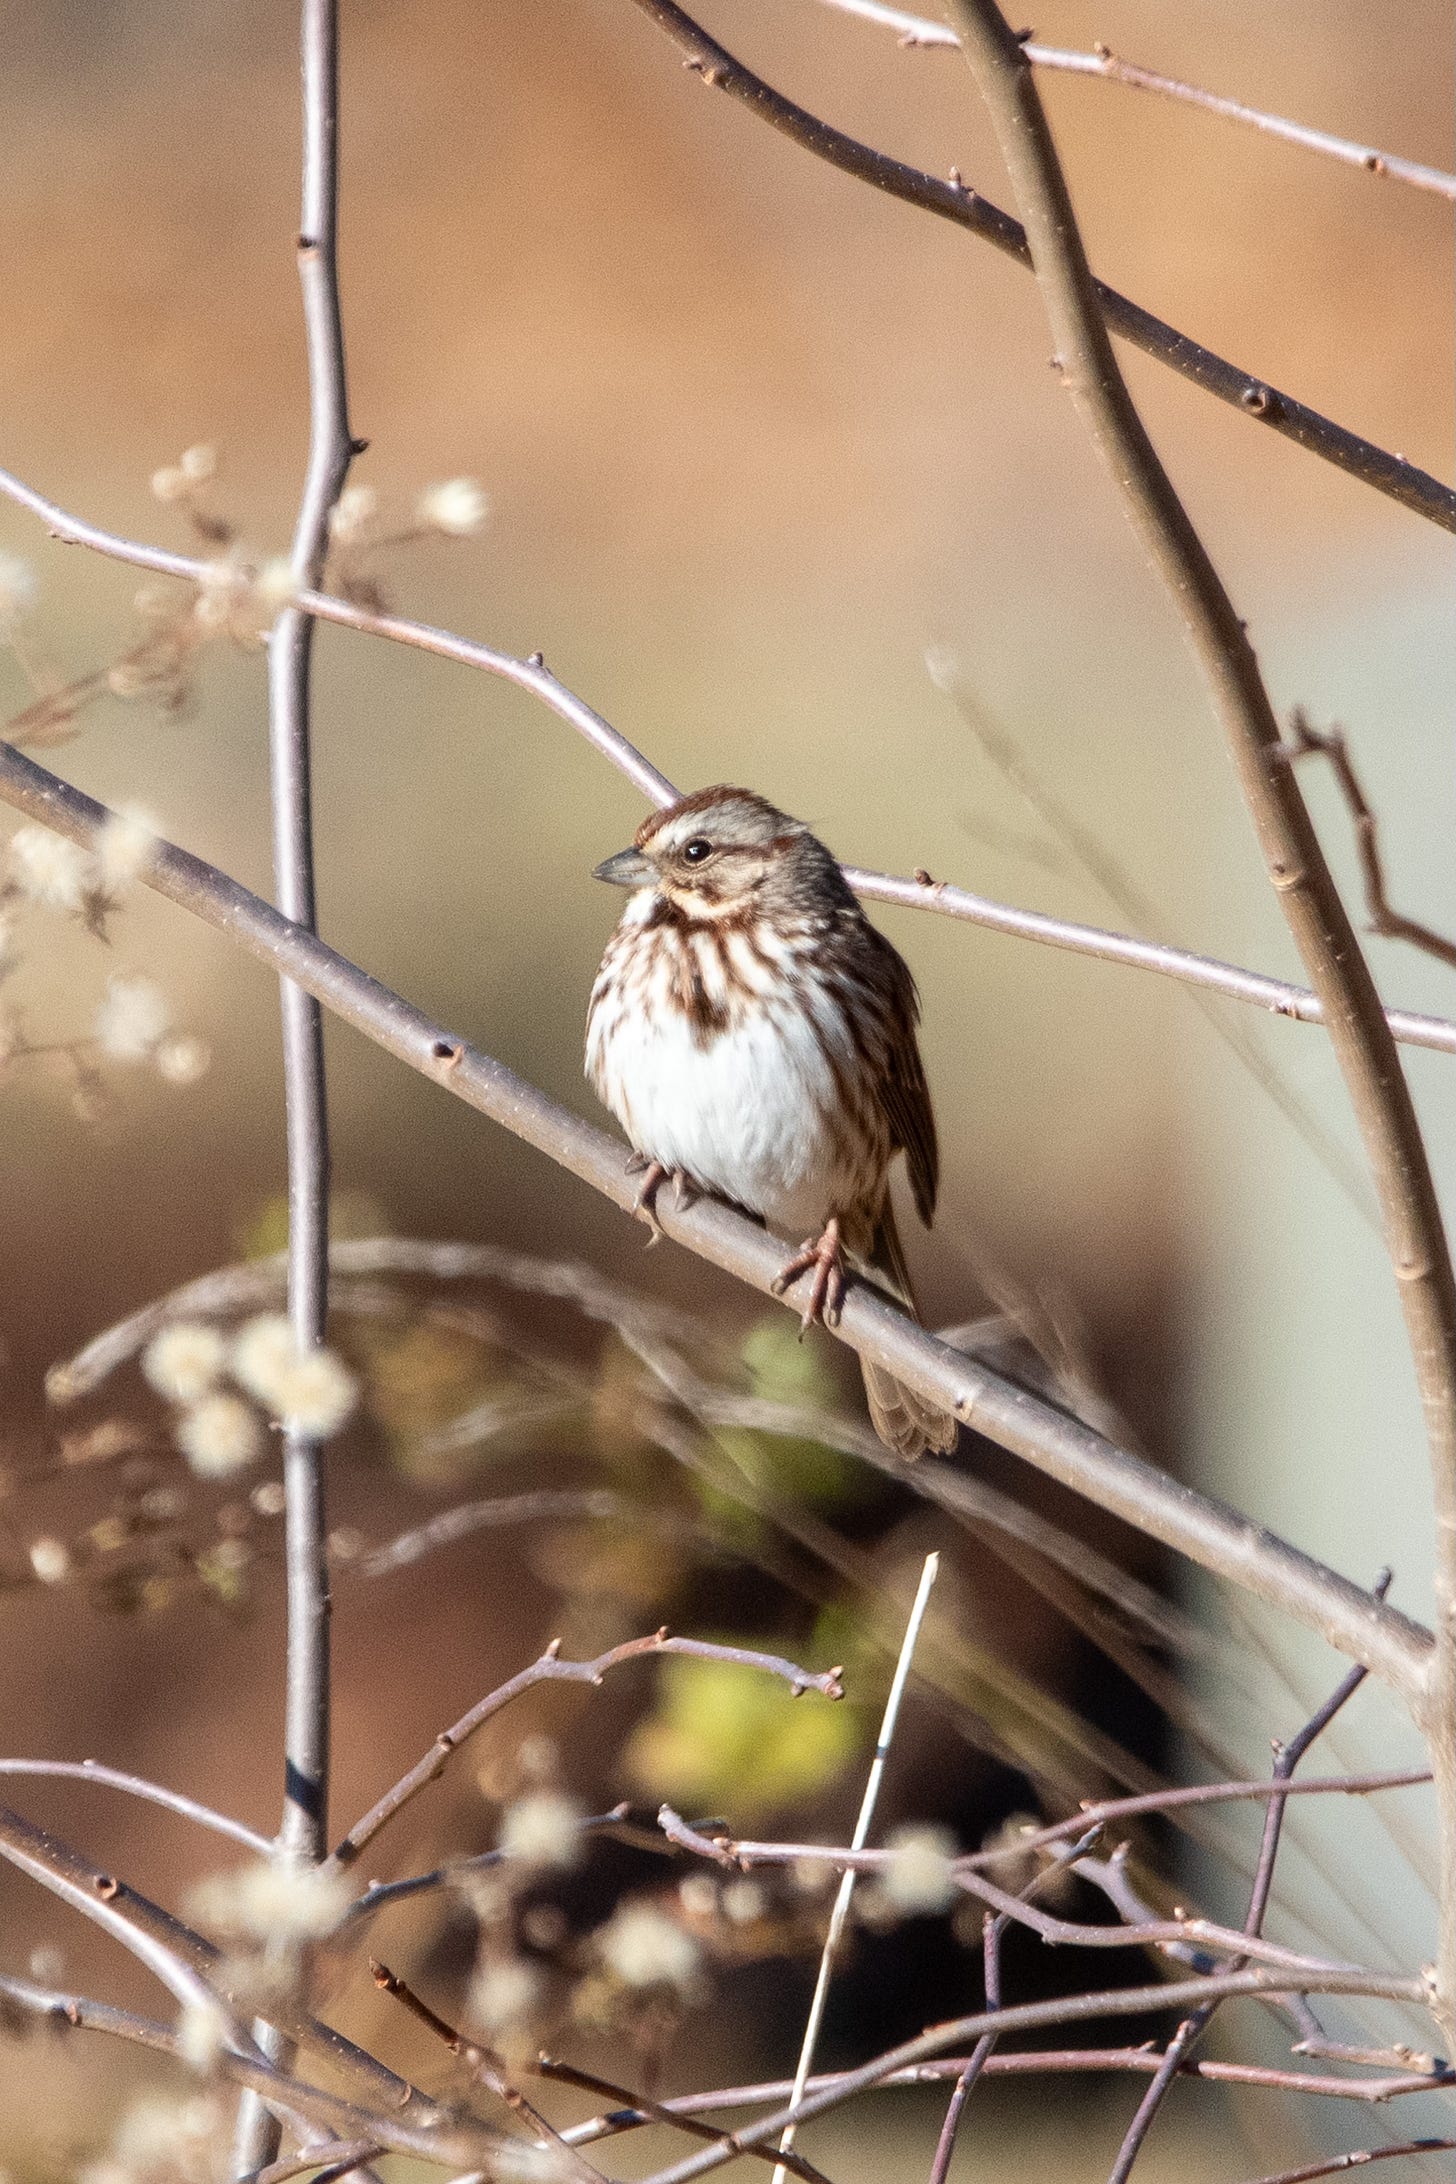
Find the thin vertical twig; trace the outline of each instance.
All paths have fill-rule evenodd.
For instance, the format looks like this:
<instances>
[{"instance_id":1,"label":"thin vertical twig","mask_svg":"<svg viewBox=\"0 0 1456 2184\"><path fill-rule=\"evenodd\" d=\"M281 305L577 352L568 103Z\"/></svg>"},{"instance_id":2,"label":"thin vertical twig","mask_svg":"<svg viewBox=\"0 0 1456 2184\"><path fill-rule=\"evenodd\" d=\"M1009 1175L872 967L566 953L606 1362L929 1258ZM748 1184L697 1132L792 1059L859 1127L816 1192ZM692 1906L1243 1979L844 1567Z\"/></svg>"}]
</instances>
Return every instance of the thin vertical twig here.
<instances>
[{"instance_id":1,"label":"thin vertical twig","mask_svg":"<svg viewBox=\"0 0 1456 2184\"><path fill-rule=\"evenodd\" d=\"M337 267L339 94L337 0L302 0L300 34L303 139L301 217L297 246L306 341L309 397L309 455L291 554L291 575L297 591L318 586L327 554L329 519L355 449L348 416L344 345ZM276 1853L281 1860L313 1865L327 1855L330 1710L329 1602L324 1472L321 1442L290 1429L283 1440L287 1605L284 1801ZM288 1166L288 1308L296 1343L304 1352L322 1345L327 1325L329 1142L321 1008L314 997L286 977L280 981ZM313 619L291 605L278 615L267 642L274 883L280 911L296 925L317 931L311 783L311 672ZM235 2152L240 2172L259 2168L277 2156L278 2128L253 2095L241 2102ZM273 2031L265 2036L281 2052L284 2043Z\"/></svg>"},{"instance_id":2,"label":"thin vertical twig","mask_svg":"<svg viewBox=\"0 0 1456 2184\"><path fill-rule=\"evenodd\" d=\"M927 2184L946 2184L966 2101L990 2059L998 2037L993 2029L981 2034L953 2089L935 2151ZM983 1918L983 1983L987 2011L998 2011L1003 2004L1000 1945L1012 1917L1007 1910ZM1028 1902L1056 1879L1066 1865L1074 1865L1101 1833L1101 1823L1095 1823L1065 1852L1063 1861L1054 1860L1034 1875L1020 1893L1019 1901Z\"/></svg>"},{"instance_id":3,"label":"thin vertical twig","mask_svg":"<svg viewBox=\"0 0 1456 2184\"><path fill-rule=\"evenodd\" d=\"M1371 973L1283 748L1281 733L1246 630L1142 423L1115 356L1058 155L1025 52L994 0L950 0L950 11L1016 190L1062 373L1151 563L1169 591L1230 748L1270 879L1316 992L1361 1134L1380 1202L1387 1249L1404 1312L1430 1456L1436 1537L1437 1649L1414 1712L1430 1743L1440 1811L1436 2007L1446 2038L1456 2045L1456 1279L1420 1124Z\"/></svg>"},{"instance_id":4,"label":"thin vertical twig","mask_svg":"<svg viewBox=\"0 0 1456 2184\"><path fill-rule=\"evenodd\" d=\"M1107 2184L1126 2184L1162 2103L1190 2053L1212 2017L1218 2004L1209 2002L1180 2022L1132 2118ZM1289 1782L1302 1758L1362 1685L1368 1672L1359 1664L1347 1672L1329 1698L1290 1740L1275 1743L1272 1776L1276 1783ZM1251 1939L1261 1937L1271 1891L1287 1806L1285 1797L1272 1797L1266 1806L1259 1853L1243 1929ZM1372 1591L1383 1600L1393 1578L1387 1567L1379 1572ZM1248 1960L1242 1957L1230 1959L1229 1970L1243 1970Z\"/></svg>"},{"instance_id":5,"label":"thin vertical twig","mask_svg":"<svg viewBox=\"0 0 1456 2184\"><path fill-rule=\"evenodd\" d=\"M927 1555L907 1622L851 1844L856 1851L864 1848L867 1842L916 1647L940 1564L937 1551ZM843 1873L831 1914L795 2076L791 2103L796 2106L804 2095L824 2017L834 1960L849 1914L857 1877L852 1866ZM779 2139L779 2153L791 2152L796 2135L795 2122L787 2122ZM785 2184L787 2169L781 2164L775 2168L773 2184Z\"/></svg>"}]
</instances>

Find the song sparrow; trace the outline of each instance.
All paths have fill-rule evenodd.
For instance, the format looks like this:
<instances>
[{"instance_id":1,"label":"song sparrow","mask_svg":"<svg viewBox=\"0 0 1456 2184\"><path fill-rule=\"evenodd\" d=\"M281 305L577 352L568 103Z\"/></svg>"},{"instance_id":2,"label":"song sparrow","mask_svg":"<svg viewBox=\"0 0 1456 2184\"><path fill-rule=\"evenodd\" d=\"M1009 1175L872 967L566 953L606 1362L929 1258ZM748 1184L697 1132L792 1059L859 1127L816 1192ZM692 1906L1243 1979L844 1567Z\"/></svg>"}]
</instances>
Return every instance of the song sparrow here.
<instances>
[{"instance_id":1,"label":"song sparrow","mask_svg":"<svg viewBox=\"0 0 1456 2184\"><path fill-rule=\"evenodd\" d=\"M904 1149L916 1207L929 1225L939 1176L935 1122L917 1043L918 1000L912 976L896 950L865 918L834 857L805 826L747 790L720 786L696 792L644 821L632 846L595 867L596 878L634 890L592 988L585 1063L593 1087L620 1122L646 1172L637 1207L652 1222L657 1186L671 1176L680 1195L709 1192L756 1214L776 1233L810 1237L778 1276L777 1291L813 1270L803 1322L838 1320L846 1262L912 1313L915 1308L889 1195L890 1164ZM881 1440L906 1458L954 1446L956 1421L875 1365L862 1362L870 1414Z\"/></svg>"}]
</instances>

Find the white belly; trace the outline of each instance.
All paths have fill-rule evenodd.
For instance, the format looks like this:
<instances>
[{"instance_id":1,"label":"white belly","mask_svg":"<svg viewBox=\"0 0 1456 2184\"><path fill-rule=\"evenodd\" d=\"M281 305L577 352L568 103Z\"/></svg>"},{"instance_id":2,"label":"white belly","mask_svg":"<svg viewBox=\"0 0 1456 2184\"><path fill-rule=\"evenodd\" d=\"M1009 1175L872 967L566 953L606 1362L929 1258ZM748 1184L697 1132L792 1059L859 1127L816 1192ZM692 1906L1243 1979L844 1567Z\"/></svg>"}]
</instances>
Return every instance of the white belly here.
<instances>
[{"instance_id":1,"label":"white belly","mask_svg":"<svg viewBox=\"0 0 1456 2184\"><path fill-rule=\"evenodd\" d=\"M828 1119L835 1107L834 1079L819 1041L800 1015L762 1005L750 1009L702 1045L682 1012L662 1006L622 1012L614 997L601 1000L592 1013L587 1042L587 1073L637 1150L716 1195L735 1201L794 1239L820 1230L831 1212L858 1196Z\"/></svg>"}]
</instances>

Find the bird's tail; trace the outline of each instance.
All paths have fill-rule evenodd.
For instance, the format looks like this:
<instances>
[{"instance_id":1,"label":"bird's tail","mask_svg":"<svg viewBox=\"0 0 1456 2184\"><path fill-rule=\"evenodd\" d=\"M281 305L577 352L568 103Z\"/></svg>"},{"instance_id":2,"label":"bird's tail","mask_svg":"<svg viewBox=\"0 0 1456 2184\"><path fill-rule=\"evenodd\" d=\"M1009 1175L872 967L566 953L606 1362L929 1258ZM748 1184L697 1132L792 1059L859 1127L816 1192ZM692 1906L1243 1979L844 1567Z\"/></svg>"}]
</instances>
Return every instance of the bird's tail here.
<instances>
[{"instance_id":1,"label":"bird's tail","mask_svg":"<svg viewBox=\"0 0 1456 2184\"><path fill-rule=\"evenodd\" d=\"M955 1446L958 1425L954 1416L899 1382L887 1370L863 1357L861 1363L870 1418L882 1443L908 1461L928 1451L947 1454ZM887 1198L864 1269L873 1284L915 1318L919 1317L891 1206Z\"/></svg>"}]
</instances>

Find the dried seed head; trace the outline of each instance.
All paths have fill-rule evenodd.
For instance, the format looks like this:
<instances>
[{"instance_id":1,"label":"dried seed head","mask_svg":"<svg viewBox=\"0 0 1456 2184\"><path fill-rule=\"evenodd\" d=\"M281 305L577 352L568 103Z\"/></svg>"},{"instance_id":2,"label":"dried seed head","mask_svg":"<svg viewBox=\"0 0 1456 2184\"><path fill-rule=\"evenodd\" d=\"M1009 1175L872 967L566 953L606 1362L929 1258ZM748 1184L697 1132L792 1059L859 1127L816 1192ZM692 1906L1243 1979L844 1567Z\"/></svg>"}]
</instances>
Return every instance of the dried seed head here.
<instances>
[{"instance_id":1,"label":"dried seed head","mask_svg":"<svg viewBox=\"0 0 1456 2184\"><path fill-rule=\"evenodd\" d=\"M34 1576L43 1584L55 1585L64 1581L71 1569L71 1556L65 1544L57 1538L47 1536L36 1539L29 1548L29 1559Z\"/></svg>"},{"instance_id":2,"label":"dried seed head","mask_svg":"<svg viewBox=\"0 0 1456 2184\"><path fill-rule=\"evenodd\" d=\"M291 1946L325 1937L337 1926L348 1906L353 1891L343 1875L317 1868L297 1868L261 1862L212 1876L194 1888L188 1902L189 1914L212 1930L242 1938Z\"/></svg>"},{"instance_id":3,"label":"dried seed head","mask_svg":"<svg viewBox=\"0 0 1456 2184\"><path fill-rule=\"evenodd\" d=\"M474 479L458 477L428 487L420 494L416 506L417 521L425 527L453 537L465 537L475 534L483 527L489 512L489 501L483 489Z\"/></svg>"},{"instance_id":4,"label":"dried seed head","mask_svg":"<svg viewBox=\"0 0 1456 2184\"><path fill-rule=\"evenodd\" d=\"M378 496L374 488L363 484L353 484L345 487L329 514L329 529L332 537L343 542L357 540L368 528L378 512Z\"/></svg>"},{"instance_id":5,"label":"dried seed head","mask_svg":"<svg viewBox=\"0 0 1456 2184\"><path fill-rule=\"evenodd\" d=\"M151 863L158 837L158 828L150 817L135 807L121 807L106 821L97 840L96 855L101 882L108 894L116 895L140 878Z\"/></svg>"},{"instance_id":6,"label":"dried seed head","mask_svg":"<svg viewBox=\"0 0 1456 2184\"><path fill-rule=\"evenodd\" d=\"M20 827L9 842L9 871L18 890L27 900L41 907L73 911L82 907L93 878L93 865L85 850L43 826L31 824Z\"/></svg>"},{"instance_id":7,"label":"dried seed head","mask_svg":"<svg viewBox=\"0 0 1456 2184\"><path fill-rule=\"evenodd\" d=\"M165 1081L176 1086L188 1086L197 1082L207 1073L211 1063L211 1048L205 1040L190 1034L174 1034L160 1041L153 1056L156 1068Z\"/></svg>"},{"instance_id":8,"label":"dried seed head","mask_svg":"<svg viewBox=\"0 0 1456 2184\"><path fill-rule=\"evenodd\" d=\"M215 447L205 443L192 446L183 452L178 466L186 480L192 483L206 482L215 475L218 465L218 455Z\"/></svg>"},{"instance_id":9,"label":"dried seed head","mask_svg":"<svg viewBox=\"0 0 1456 2184\"><path fill-rule=\"evenodd\" d=\"M228 1477L258 1459L265 1445L263 1427L257 1413L240 1397L220 1391L203 1397L183 1413L176 1427L176 1440L194 1473L202 1478Z\"/></svg>"},{"instance_id":10,"label":"dried seed head","mask_svg":"<svg viewBox=\"0 0 1456 2184\"><path fill-rule=\"evenodd\" d=\"M181 1404L193 1404L214 1387L222 1375L228 1350L220 1330L204 1322L178 1322L158 1333L142 1355L142 1370L150 1385L167 1400Z\"/></svg>"},{"instance_id":11,"label":"dried seed head","mask_svg":"<svg viewBox=\"0 0 1456 2184\"><path fill-rule=\"evenodd\" d=\"M37 584L34 572L29 563L7 551L0 550L0 638L12 632L33 608L37 593Z\"/></svg>"},{"instance_id":12,"label":"dried seed head","mask_svg":"<svg viewBox=\"0 0 1456 2184\"><path fill-rule=\"evenodd\" d=\"M581 1809L576 1800L552 1791L533 1792L515 1801L503 1815L497 1846L507 1857L535 1867L569 1867L577 1861L581 1845Z\"/></svg>"},{"instance_id":13,"label":"dried seed head","mask_svg":"<svg viewBox=\"0 0 1456 2184\"><path fill-rule=\"evenodd\" d=\"M905 1916L936 1914L948 1909L958 1894L952 1868L957 1851L953 1836L943 1828L927 1825L911 1825L895 1830L888 1839L889 1861L880 1874L876 1892L886 1908Z\"/></svg>"},{"instance_id":14,"label":"dried seed head","mask_svg":"<svg viewBox=\"0 0 1456 2184\"><path fill-rule=\"evenodd\" d=\"M598 1951L608 1971L629 1988L667 1987L686 1991L695 1981L701 1958L697 1944L675 1921L651 1903L639 1900L623 1903L596 1937Z\"/></svg>"},{"instance_id":15,"label":"dried seed head","mask_svg":"<svg viewBox=\"0 0 1456 2184\"><path fill-rule=\"evenodd\" d=\"M94 1033L104 1052L116 1060L139 1061L151 1054L168 1029L171 1008L160 988L150 979L117 975L110 978L94 1018Z\"/></svg>"}]
</instances>

